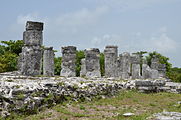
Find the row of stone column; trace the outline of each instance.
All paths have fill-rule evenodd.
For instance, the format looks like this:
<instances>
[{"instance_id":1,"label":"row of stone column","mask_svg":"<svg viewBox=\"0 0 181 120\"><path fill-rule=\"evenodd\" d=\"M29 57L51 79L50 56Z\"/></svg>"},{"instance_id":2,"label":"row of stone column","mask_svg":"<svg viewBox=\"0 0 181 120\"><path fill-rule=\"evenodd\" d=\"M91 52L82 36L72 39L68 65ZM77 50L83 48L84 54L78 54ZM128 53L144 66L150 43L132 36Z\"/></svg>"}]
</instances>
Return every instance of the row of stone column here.
<instances>
[{"instance_id":1,"label":"row of stone column","mask_svg":"<svg viewBox=\"0 0 181 120\"><path fill-rule=\"evenodd\" d=\"M23 37L24 45L22 48L22 53L20 53L18 65L18 67L20 74L24 75L31 76L41 75L42 69L42 60L43 62L43 74L47 76L53 76L54 74L54 52L52 47L47 47L43 48L42 46L43 40L43 23L39 22L37 22L27 21L26 26L26 31L23 32Z\"/></svg>"},{"instance_id":2,"label":"row of stone column","mask_svg":"<svg viewBox=\"0 0 181 120\"><path fill-rule=\"evenodd\" d=\"M28 21L26 24L26 30L23 34L24 45L22 49L22 53L20 54L19 61L19 70L22 75L31 75L29 76L41 75L43 69L43 75L48 76L54 76L54 54L53 47L45 48L42 47L43 39L43 23L37 22ZM104 51L105 61L105 77L119 77L123 79L127 79L131 78L134 79L145 78L143 79L150 78L157 78L160 76L165 77L165 65L159 63L158 57L153 57L152 61L151 68L145 62L141 63L141 57L135 54L130 55L130 53L124 52L118 56L118 46L106 46ZM91 49L87 49L84 51L85 55L85 58L81 60L81 68L80 75L88 77L101 77L100 68L100 51L96 47ZM60 75L68 77L76 77L76 51L77 51L75 46L67 46L62 48L62 56L61 71ZM142 71L140 70L142 65ZM43 60L43 65L41 64ZM142 77L141 75L142 72Z\"/></svg>"}]
</instances>

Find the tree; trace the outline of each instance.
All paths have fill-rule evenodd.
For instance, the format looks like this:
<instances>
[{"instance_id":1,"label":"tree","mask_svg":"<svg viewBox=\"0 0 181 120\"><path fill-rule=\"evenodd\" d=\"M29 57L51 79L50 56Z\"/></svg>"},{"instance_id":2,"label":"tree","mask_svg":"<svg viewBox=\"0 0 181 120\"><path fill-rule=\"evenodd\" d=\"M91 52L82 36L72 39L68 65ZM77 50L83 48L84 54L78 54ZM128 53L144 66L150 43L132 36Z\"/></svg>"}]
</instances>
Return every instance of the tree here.
<instances>
[{"instance_id":1,"label":"tree","mask_svg":"<svg viewBox=\"0 0 181 120\"><path fill-rule=\"evenodd\" d=\"M104 76L105 74L105 66L104 59L105 61L104 54L102 53L100 53L100 68L101 76Z\"/></svg>"},{"instance_id":2,"label":"tree","mask_svg":"<svg viewBox=\"0 0 181 120\"><path fill-rule=\"evenodd\" d=\"M147 61L149 66L151 66L151 59L154 58L152 57L156 55L158 57L159 61L161 64L165 64L166 66L166 70L168 73L171 69L172 65L173 64L169 63L169 58L160 54L161 53L157 53L155 50L154 52L150 52L148 56L146 56Z\"/></svg>"},{"instance_id":3,"label":"tree","mask_svg":"<svg viewBox=\"0 0 181 120\"><path fill-rule=\"evenodd\" d=\"M23 41L21 40L13 41L15 40L11 40L9 41L1 41L2 44L4 44L4 45L0 45L0 57L1 55L0 60L0 72L5 72L17 70L17 62L19 53L22 51Z\"/></svg>"},{"instance_id":4,"label":"tree","mask_svg":"<svg viewBox=\"0 0 181 120\"><path fill-rule=\"evenodd\" d=\"M54 73L56 75L60 75L61 67L61 65L62 57L55 57L54 60L54 68L55 66Z\"/></svg>"},{"instance_id":5,"label":"tree","mask_svg":"<svg viewBox=\"0 0 181 120\"><path fill-rule=\"evenodd\" d=\"M14 53L18 55L19 55L20 52L21 54L22 48L24 43L23 40L19 40L15 41L14 40L11 40L7 41L1 41L2 44L5 44L5 51L10 51L8 52Z\"/></svg>"}]
</instances>

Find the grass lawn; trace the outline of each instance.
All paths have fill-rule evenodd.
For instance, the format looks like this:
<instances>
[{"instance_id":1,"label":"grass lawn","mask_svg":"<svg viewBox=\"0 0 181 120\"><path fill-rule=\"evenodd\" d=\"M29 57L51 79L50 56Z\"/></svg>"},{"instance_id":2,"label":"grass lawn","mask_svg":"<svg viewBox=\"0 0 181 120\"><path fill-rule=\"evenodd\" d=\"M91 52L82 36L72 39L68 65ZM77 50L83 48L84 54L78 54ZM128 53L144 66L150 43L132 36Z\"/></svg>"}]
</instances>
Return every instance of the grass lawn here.
<instances>
[{"instance_id":1,"label":"grass lawn","mask_svg":"<svg viewBox=\"0 0 181 120\"><path fill-rule=\"evenodd\" d=\"M144 120L148 117L152 115L154 113L156 113L164 111L181 112L181 105L177 103L179 102L177 101L181 101L181 94L167 93L157 93L149 94L141 93L134 91L121 91L119 94L113 97L102 99L96 99L92 101L79 102L75 102L71 101L62 103L55 106L54 107L45 109L34 115L26 116L19 116L15 115L10 118L10 119L23 120ZM131 112L135 114L134 116L130 117L125 117L121 114Z\"/></svg>"}]
</instances>

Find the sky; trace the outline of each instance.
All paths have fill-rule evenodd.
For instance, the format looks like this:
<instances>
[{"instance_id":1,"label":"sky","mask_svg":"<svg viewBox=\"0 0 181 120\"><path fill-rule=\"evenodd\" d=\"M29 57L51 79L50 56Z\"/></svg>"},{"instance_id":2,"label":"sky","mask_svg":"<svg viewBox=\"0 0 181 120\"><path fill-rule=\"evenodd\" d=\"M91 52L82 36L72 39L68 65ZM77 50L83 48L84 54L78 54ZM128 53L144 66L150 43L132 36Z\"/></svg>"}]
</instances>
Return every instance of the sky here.
<instances>
[{"instance_id":1,"label":"sky","mask_svg":"<svg viewBox=\"0 0 181 120\"><path fill-rule=\"evenodd\" d=\"M156 51L170 58L170 61L174 67L181 67L181 0L28 0L0 0L0 40L19 40L23 39L23 31L25 31L25 27L26 21L35 21L44 22L43 43L46 46L53 46L55 50L57 50L56 56L61 56L61 47L71 45L76 46L78 50L83 50L89 48L99 48L102 53L106 45L117 45L119 49L119 54L126 52L134 53L140 51L145 51L149 52Z\"/></svg>"}]
</instances>

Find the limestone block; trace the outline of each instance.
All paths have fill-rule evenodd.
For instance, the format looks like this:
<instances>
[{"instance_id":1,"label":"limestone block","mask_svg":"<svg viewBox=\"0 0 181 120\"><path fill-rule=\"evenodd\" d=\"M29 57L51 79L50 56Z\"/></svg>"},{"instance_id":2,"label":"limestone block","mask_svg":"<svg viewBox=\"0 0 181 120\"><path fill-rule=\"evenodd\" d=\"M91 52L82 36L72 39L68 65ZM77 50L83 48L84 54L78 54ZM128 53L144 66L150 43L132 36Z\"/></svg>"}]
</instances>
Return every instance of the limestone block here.
<instances>
[{"instance_id":1,"label":"limestone block","mask_svg":"<svg viewBox=\"0 0 181 120\"><path fill-rule=\"evenodd\" d=\"M26 26L26 31L30 30L34 30L43 31L43 23L41 22L27 21Z\"/></svg>"},{"instance_id":2,"label":"limestone block","mask_svg":"<svg viewBox=\"0 0 181 120\"><path fill-rule=\"evenodd\" d=\"M118 60L117 62L118 54L118 47L116 46L106 46L105 51L104 49L105 64L105 77L117 77L118 75L117 64Z\"/></svg>"},{"instance_id":3,"label":"limestone block","mask_svg":"<svg viewBox=\"0 0 181 120\"><path fill-rule=\"evenodd\" d=\"M65 46L67 47L62 47L62 61L61 68L62 66L61 73L60 72L61 76L70 77L75 77L76 75L76 69L75 71L76 65L75 66L76 58L76 47L72 46Z\"/></svg>"},{"instance_id":4,"label":"limestone block","mask_svg":"<svg viewBox=\"0 0 181 120\"><path fill-rule=\"evenodd\" d=\"M43 75L48 76L54 76L54 54L53 47L48 47L50 48L44 48L43 59Z\"/></svg>"},{"instance_id":5,"label":"limestone block","mask_svg":"<svg viewBox=\"0 0 181 120\"><path fill-rule=\"evenodd\" d=\"M81 59L81 67L80 76L86 76L86 71L85 58L83 59Z\"/></svg>"},{"instance_id":6,"label":"limestone block","mask_svg":"<svg viewBox=\"0 0 181 120\"><path fill-rule=\"evenodd\" d=\"M140 64L132 64L132 79L140 79L141 75L140 74Z\"/></svg>"},{"instance_id":7,"label":"limestone block","mask_svg":"<svg viewBox=\"0 0 181 120\"><path fill-rule=\"evenodd\" d=\"M85 52L85 59L86 77L101 77L100 68L100 53L99 49L95 48L90 48L92 49L86 49Z\"/></svg>"},{"instance_id":8,"label":"limestone block","mask_svg":"<svg viewBox=\"0 0 181 120\"><path fill-rule=\"evenodd\" d=\"M43 38L42 31L32 30L28 30L30 31L25 31L23 34L23 36L24 44L29 45L42 45Z\"/></svg>"},{"instance_id":9,"label":"limestone block","mask_svg":"<svg viewBox=\"0 0 181 120\"><path fill-rule=\"evenodd\" d=\"M22 75L26 75L30 76L39 75L41 74L41 70L42 56L42 50L40 46L24 46L22 49L22 56L21 61L22 59L21 67L20 71Z\"/></svg>"},{"instance_id":10,"label":"limestone block","mask_svg":"<svg viewBox=\"0 0 181 120\"><path fill-rule=\"evenodd\" d=\"M123 52L125 53L120 54L118 61L118 76L122 78L123 79L129 79L130 77L130 66L131 68L130 54L127 52Z\"/></svg>"}]
</instances>

